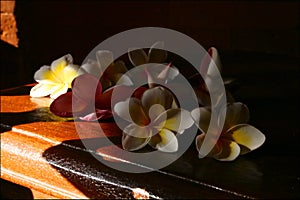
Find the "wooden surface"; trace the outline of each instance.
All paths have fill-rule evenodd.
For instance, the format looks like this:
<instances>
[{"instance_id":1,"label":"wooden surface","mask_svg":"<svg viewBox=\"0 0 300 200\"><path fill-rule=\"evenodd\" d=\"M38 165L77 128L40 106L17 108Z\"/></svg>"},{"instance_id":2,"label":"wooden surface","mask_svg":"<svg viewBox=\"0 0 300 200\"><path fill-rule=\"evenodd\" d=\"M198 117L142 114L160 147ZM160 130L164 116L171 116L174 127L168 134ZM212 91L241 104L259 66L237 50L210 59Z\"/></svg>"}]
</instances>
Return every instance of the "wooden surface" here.
<instances>
[{"instance_id":1,"label":"wooden surface","mask_svg":"<svg viewBox=\"0 0 300 200\"><path fill-rule=\"evenodd\" d=\"M38 99L32 99L28 96L31 86L26 86L9 90L1 91L1 178L30 189L31 197L80 198L133 198L133 188L144 188L152 198L195 198L199 199L216 198L220 199L229 198L277 198L291 199L300 197L299 133L299 79L299 73L298 60L282 58L253 55L247 57L226 55L222 57L226 67L224 74L233 76L239 80L239 86L234 93L235 97L249 106L251 117L250 123L261 130L266 136L267 140L262 147L246 155L239 157L235 162L220 162L209 158L198 159L194 145L179 159L167 167L155 172L140 174L134 174L122 172L112 169L101 163L97 159L107 159L115 153L109 151L109 146L100 146L96 144L92 149L86 149L76 132L72 120L57 117L50 113L47 107L50 103L48 98ZM120 144L120 131L111 121L101 123L105 135L96 135L92 128L88 131L83 140L93 140L107 135L116 144Z\"/></svg>"}]
</instances>

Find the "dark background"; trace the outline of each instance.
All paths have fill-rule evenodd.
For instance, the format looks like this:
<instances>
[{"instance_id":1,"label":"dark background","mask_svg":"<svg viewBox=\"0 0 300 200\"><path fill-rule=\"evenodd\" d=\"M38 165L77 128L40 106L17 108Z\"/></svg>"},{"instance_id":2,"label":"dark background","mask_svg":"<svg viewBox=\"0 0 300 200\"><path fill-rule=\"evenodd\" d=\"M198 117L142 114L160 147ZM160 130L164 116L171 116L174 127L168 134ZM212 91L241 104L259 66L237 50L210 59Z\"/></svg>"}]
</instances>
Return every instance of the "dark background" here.
<instances>
[{"instance_id":1,"label":"dark background","mask_svg":"<svg viewBox=\"0 0 300 200\"><path fill-rule=\"evenodd\" d=\"M277 59L288 62L299 62L299 2L295 1L174 1L140 1L136 0L130 1L113 0L103 1L90 0L86 1L79 0L69 1L65 0L61 1L23 1L17 0L15 10L19 41L19 49L11 46L1 40L1 89L27 83L33 83L33 73L43 65L50 65L52 61L68 53L72 54L76 64L81 64L86 55L98 44L110 36L129 29L148 26L163 27L173 29L186 34L196 40L206 49L214 45L220 52L223 61L225 74L238 70L244 70L242 64L238 69L232 68L231 63L243 62L248 63L258 59L261 63L265 61L277 63Z\"/></svg>"},{"instance_id":2,"label":"dark background","mask_svg":"<svg viewBox=\"0 0 300 200\"><path fill-rule=\"evenodd\" d=\"M299 123L299 93L299 58L299 35L300 7L298 1L281 0L273 1L226 1L130 1L113 0L109 1L21 1L17 0L15 12L18 27L19 47L14 48L1 40L1 89L34 82L33 73L43 65L50 65L52 61L68 53L72 54L76 64L81 64L86 55L97 45L110 36L132 28L151 26L170 28L184 33L196 40L207 49L212 46L216 47L219 51L223 65L223 76L236 78L238 85L233 93L237 101L245 103L249 108L251 117L249 122L263 132L267 139L263 146L257 150L242 157L260 167L263 174L263 185L258 188L254 176L247 170L249 166L240 166L241 160L234 163L241 173L236 173L236 169L229 164L227 169L229 175L219 176L224 178L223 185L238 188L257 195L252 196L277 198L276 194L281 194L277 197L299 197L300 174L298 169L300 132ZM210 182L215 178L214 169L209 167L206 177L199 177ZM245 176L249 175L244 184L235 184L235 180L245 180L240 175ZM197 160L200 164L194 167L202 166L202 160ZM226 171L223 167L218 168L221 172Z\"/></svg>"}]
</instances>

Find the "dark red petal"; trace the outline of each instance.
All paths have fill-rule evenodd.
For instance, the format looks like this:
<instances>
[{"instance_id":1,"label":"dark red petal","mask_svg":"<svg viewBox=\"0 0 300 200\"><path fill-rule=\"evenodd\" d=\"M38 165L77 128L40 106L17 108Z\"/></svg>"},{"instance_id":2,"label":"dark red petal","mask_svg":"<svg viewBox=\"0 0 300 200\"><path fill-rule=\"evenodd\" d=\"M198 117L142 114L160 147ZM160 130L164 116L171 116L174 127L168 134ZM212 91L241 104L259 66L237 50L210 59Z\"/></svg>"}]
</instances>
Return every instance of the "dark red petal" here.
<instances>
[{"instance_id":1,"label":"dark red petal","mask_svg":"<svg viewBox=\"0 0 300 200\"><path fill-rule=\"evenodd\" d=\"M138 88L134 91L133 96L134 97L140 99L141 99L141 98L143 94L148 88L147 87L143 87L143 86Z\"/></svg>"},{"instance_id":2,"label":"dark red petal","mask_svg":"<svg viewBox=\"0 0 300 200\"><path fill-rule=\"evenodd\" d=\"M130 97L133 92L134 91L132 87L127 86L123 85L117 85L115 86L110 88L103 93L103 94L96 96L96 98L95 102L96 108L105 110L111 110L112 106L113 105L120 101L124 101L126 99Z\"/></svg>"},{"instance_id":3,"label":"dark red petal","mask_svg":"<svg viewBox=\"0 0 300 200\"><path fill-rule=\"evenodd\" d=\"M213 51L211 47L209 50L208 48L208 51L204 56L202 59L200 67L200 72L203 77L205 77L207 74L208 69L209 65L212 62L213 58L212 60L212 55Z\"/></svg>"},{"instance_id":4,"label":"dark red petal","mask_svg":"<svg viewBox=\"0 0 300 200\"><path fill-rule=\"evenodd\" d=\"M94 76L90 74L84 74L75 78L72 83L72 90L73 94L84 101L88 102L94 98L96 96L100 95L102 92L102 86L100 81Z\"/></svg>"},{"instance_id":5,"label":"dark red petal","mask_svg":"<svg viewBox=\"0 0 300 200\"><path fill-rule=\"evenodd\" d=\"M94 121L103 119L107 119L112 117L112 112L109 110L102 110L96 109L96 113L91 113L83 117L80 117L81 120L88 121Z\"/></svg>"},{"instance_id":6,"label":"dark red petal","mask_svg":"<svg viewBox=\"0 0 300 200\"><path fill-rule=\"evenodd\" d=\"M52 102L50 106L50 111L56 115L63 117L72 117L72 94L73 93L69 92L68 93L61 95Z\"/></svg>"}]
</instances>

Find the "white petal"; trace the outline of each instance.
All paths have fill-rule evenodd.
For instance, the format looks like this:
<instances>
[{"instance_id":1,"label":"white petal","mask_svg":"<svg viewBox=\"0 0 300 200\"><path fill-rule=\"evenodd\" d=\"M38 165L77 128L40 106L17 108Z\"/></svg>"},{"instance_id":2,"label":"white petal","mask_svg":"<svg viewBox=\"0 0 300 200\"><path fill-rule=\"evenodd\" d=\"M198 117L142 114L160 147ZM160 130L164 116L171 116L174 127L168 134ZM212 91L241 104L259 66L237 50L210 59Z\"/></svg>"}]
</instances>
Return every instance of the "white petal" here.
<instances>
[{"instance_id":1,"label":"white petal","mask_svg":"<svg viewBox=\"0 0 300 200\"><path fill-rule=\"evenodd\" d=\"M165 112L165 109L162 105L158 104L154 104L154 106L153 104L149 110L149 114L148 114L151 120L152 123L158 116L164 112ZM166 117L168 116L164 115L164 119L161 119L164 121L168 118Z\"/></svg>"},{"instance_id":2,"label":"white petal","mask_svg":"<svg viewBox=\"0 0 300 200\"><path fill-rule=\"evenodd\" d=\"M146 115L142 107L140 100L139 100L135 98L129 98L125 101L122 101L115 104L114 109L115 113L121 117L122 118L132 123L135 123L142 126L147 125L150 121L149 117Z\"/></svg>"},{"instance_id":3,"label":"white petal","mask_svg":"<svg viewBox=\"0 0 300 200\"><path fill-rule=\"evenodd\" d=\"M119 60L117 61L105 69L105 73L108 73L106 74L111 75L119 73L123 74L127 72L128 70L124 62Z\"/></svg>"},{"instance_id":4,"label":"white petal","mask_svg":"<svg viewBox=\"0 0 300 200\"><path fill-rule=\"evenodd\" d=\"M153 105L158 104L162 105L166 110L172 107L173 98L172 94L169 91L162 87L155 87L145 91L142 96L142 104L146 111L147 112Z\"/></svg>"},{"instance_id":5,"label":"white petal","mask_svg":"<svg viewBox=\"0 0 300 200\"><path fill-rule=\"evenodd\" d=\"M200 70L202 76L204 77L209 76L214 77L218 75L221 71L221 63L217 49L213 47L212 46L204 56L201 63Z\"/></svg>"},{"instance_id":6,"label":"white petal","mask_svg":"<svg viewBox=\"0 0 300 200\"><path fill-rule=\"evenodd\" d=\"M212 70L213 68L213 67L219 70L220 73L221 71L222 66L221 62L217 49L213 47L212 47L208 50L212 59L209 65L208 72L207 74L210 75L214 75Z\"/></svg>"},{"instance_id":7,"label":"white petal","mask_svg":"<svg viewBox=\"0 0 300 200\"><path fill-rule=\"evenodd\" d=\"M129 98L124 101L123 101L116 103L114 107L114 111L117 115L126 120L129 122L133 122L130 115L129 110L129 101L130 99Z\"/></svg>"},{"instance_id":8,"label":"white petal","mask_svg":"<svg viewBox=\"0 0 300 200\"><path fill-rule=\"evenodd\" d=\"M232 161L238 157L240 153L240 148L238 144L233 141L228 140L224 139L223 139L219 142L221 142L221 152L217 155L213 157L216 159L222 161Z\"/></svg>"},{"instance_id":9,"label":"white petal","mask_svg":"<svg viewBox=\"0 0 300 200\"><path fill-rule=\"evenodd\" d=\"M255 149L256 149L262 145L265 141L265 135L260 131L254 127L250 125L244 124L240 124L242 125L238 125L232 128L226 133L225 132L225 137L227 137L227 136L234 140L235 142L247 148L249 150L243 149L246 150L242 153L246 153Z\"/></svg>"},{"instance_id":10,"label":"white petal","mask_svg":"<svg viewBox=\"0 0 300 200\"><path fill-rule=\"evenodd\" d=\"M189 112L183 109L170 109L160 115L156 120L161 122L163 125L163 127L180 133L183 133L184 130L190 128L193 124L194 122Z\"/></svg>"},{"instance_id":11,"label":"white petal","mask_svg":"<svg viewBox=\"0 0 300 200\"><path fill-rule=\"evenodd\" d=\"M74 78L76 78L79 74L78 72L79 66L72 64L70 64L66 66L63 70L64 83L68 84L68 88L71 88L71 84Z\"/></svg>"},{"instance_id":12,"label":"white petal","mask_svg":"<svg viewBox=\"0 0 300 200\"><path fill-rule=\"evenodd\" d=\"M150 48L151 49L163 49L164 47L164 41L158 41L154 43Z\"/></svg>"},{"instance_id":13,"label":"white petal","mask_svg":"<svg viewBox=\"0 0 300 200\"><path fill-rule=\"evenodd\" d=\"M207 109L203 107L199 107L201 108L197 108L193 110L192 109L191 115L195 122L195 123L202 132L207 133L208 128L210 123L211 116L211 112Z\"/></svg>"},{"instance_id":14,"label":"white petal","mask_svg":"<svg viewBox=\"0 0 300 200\"><path fill-rule=\"evenodd\" d=\"M118 80L117 84L120 85L132 86L133 84L133 83L130 78L126 75L122 75L120 79Z\"/></svg>"},{"instance_id":15,"label":"white petal","mask_svg":"<svg viewBox=\"0 0 300 200\"><path fill-rule=\"evenodd\" d=\"M170 80L173 80L177 75L178 77L179 71L177 68L173 67L171 67L171 64L166 64L162 71L158 74L157 78L164 81L161 82L165 83Z\"/></svg>"},{"instance_id":16,"label":"white petal","mask_svg":"<svg viewBox=\"0 0 300 200\"><path fill-rule=\"evenodd\" d=\"M66 84L60 84L62 85L58 85L57 89L51 93L50 97L53 99L55 99L61 95L67 93L68 89L68 85Z\"/></svg>"},{"instance_id":17,"label":"white petal","mask_svg":"<svg viewBox=\"0 0 300 200\"><path fill-rule=\"evenodd\" d=\"M60 81L63 81L63 77L64 79L62 72L66 66L73 63L73 59L71 55L69 54L66 55L52 62L51 67L51 71L54 73L56 77L58 77Z\"/></svg>"},{"instance_id":18,"label":"white petal","mask_svg":"<svg viewBox=\"0 0 300 200\"><path fill-rule=\"evenodd\" d=\"M49 95L56 90L59 86L54 84L46 84L40 83L31 88L30 95L32 97L44 97Z\"/></svg>"},{"instance_id":19,"label":"white petal","mask_svg":"<svg viewBox=\"0 0 300 200\"><path fill-rule=\"evenodd\" d=\"M133 151L138 150L146 146L148 143L150 139L151 138L136 138L131 136L124 133L123 132L122 141L122 145L123 149L124 149L128 151Z\"/></svg>"},{"instance_id":20,"label":"white petal","mask_svg":"<svg viewBox=\"0 0 300 200\"><path fill-rule=\"evenodd\" d=\"M176 67L172 66L171 66L169 70L168 76L168 80L172 80L176 78L174 77L177 77L179 75L179 71Z\"/></svg>"},{"instance_id":21,"label":"white petal","mask_svg":"<svg viewBox=\"0 0 300 200\"><path fill-rule=\"evenodd\" d=\"M140 49L129 49L128 52L129 58L131 62L134 66L137 66L145 64L148 62L148 56L146 54L144 50Z\"/></svg>"},{"instance_id":22,"label":"white petal","mask_svg":"<svg viewBox=\"0 0 300 200\"><path fill-rule=\"evenodd\" d=\"M219 139L219 140L210 151L208 154L204 155L200 154L200 151L203 147L203 143L205 138L205 134L201 134L196 137L196 146L199 153L199 158L202 158L206 156L215 158L216 159L222 161L231 161L238 157L238 156L240 153L240 148L238 144L232 141L225 139Z\"/></svg>"},{"instance_id":23,"label":"white petal","mask_svg":"<svg viewBox=\"0 0 300 200\"><path fill-rule=\"evenodd\" d=\"M100 78L101 72L101 71L100 67L96 61L90 60L89 61L81 66L79 70L80 73L88 73L92 74L97 77Z\"/></svg>"},{"instance_id":24,"label":"white petal","mask_svg":"<svg viewBox=\"0 0 300 200\"><path fill-rule=\"evenodd\" d=\"M150 137L152 133L151 131L152 130L148 128L150 127L140 126L136 124L132 123L130 124L124 128L123 132L127 134L128 135L138 138L146 138Z\"/></svg>"},{"instance_id":25,"label":"white petal","mask_svg":"<svg viewBox=\"0 0 300 200\"><path fill-rule=\"evenodd\" d=\"M151 138L151 131L149 128L143 127L138 126L134 124L131 124L125 128L123 132L122 143L123 148L129 151L132 151L140 149L147 145L149 141Z\"/></svg>"},{"instance_id":26,"label":"white petal","mask_svg":"<svg viewBox=\"0 0 300 200\"><path fill-rule=\"evenodd\" d=\"M142 106L142 104L140 100L136 98L130 98L129 105L129 109L130 115L132 119L136 124L144 126L148 125L150 123L150 119L148 115L145 112Z\"/></svg>"},{"instance_id":27,"label":"white petal","mask_svg":"<svg viewBox=\"0 0 300 200\"><path fill-rule=\"evenodd\" d=\"M51 70L50 66L44 66L42 67L38 70L36 71L34 75L34 79L38 82L41 82L50 84L61 83L61 80L57 77L55 75Z\"/></svg>"},{"instance_id":28,"label":"white petal","mask_svg":"<svg viewBox=\"0 0 300 200\"><path fill-rule=\"evenodd\" d=\"M178 142L177 138L173 132L169 130L165 129L162 129L159 133L161 140L160 142L156 144L155 148L156 148L161 151L166 152L176 152L178 149Z\"/></svg>"},{"instance_id":29,"label":"white petal","mask_svg":"<svg viewBox=\"0 0 300 200\"><path fill-rule=\"evenodd\" d=\"M114 60L113 57L113 53L111 51L105 50L100 50L96 52L96 57L99 65L102 72L104 72L107 67L112 64Z\"/></svg>"},{"instance_id":30,"label":"white petal","mask_svg":"<svg viewBox=\"0 0 300 200\"><path fill-rule=\"evenodd\" d=\"M150 47L149 54L148 53L149 57L149 62L152 63L160 63L164 62L167 58L167 51L163 50L164 46L164 42L163 41L159 41L155 43Z\"/></svg>"},{"instance_id":31,"label":"white petal","mask_svg":"<svg viewBox=\"0 0 300 200\"><path fill-rule=\"evenodd\" d=\"M198 156L200 157L198 158L203 158L207 156L210 157L214 157L220 154L221 150L222 150L221 146L217 142L207 155L204 155L200 154L200 151L204 141L206 134L203 133L197 136L195 142L196 140L196 147L198 152L199 152ZM202 150L201 152L203 152Z\"/></svg>"},{"instance_id":32,"label":"white petal","mask_svg":"<svg viewBox=\"0 0 300 200\"><path fill-rule=\"evenodd\" d=\"M236 103L230 104L227 106L226 117L223 130L225 131L234 126L240 124L244 124L248 122L249 120L249 111L246 105L238 102Z\"/></svg>"}]
</instances>

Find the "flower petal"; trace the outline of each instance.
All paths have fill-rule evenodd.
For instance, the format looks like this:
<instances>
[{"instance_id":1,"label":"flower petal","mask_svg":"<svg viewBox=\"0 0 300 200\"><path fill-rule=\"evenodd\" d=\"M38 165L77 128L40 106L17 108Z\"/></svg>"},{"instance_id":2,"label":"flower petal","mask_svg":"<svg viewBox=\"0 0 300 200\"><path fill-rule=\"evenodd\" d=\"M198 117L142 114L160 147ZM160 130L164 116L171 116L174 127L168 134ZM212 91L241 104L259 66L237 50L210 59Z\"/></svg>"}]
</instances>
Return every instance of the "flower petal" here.
<instances>
[{"instance_id":1,"label":"flower petal","mask_svg":"<svg viewBox=\"0 0 300 200\"><path fill-rule=\"evenodd\" d=\"M82 120L87 121L94 121L102 119L106 119L112 117L112 112L109 110L104 110L96 109L96 112L91 113L83 117L78 117Z\"/></svg>"},{"instance_id":2,"label":"flower petal","mask_svg":"<svg viewBox=\"0 0 300 200\"><path fill-rule=\"evenodd\" d=\"M142 104L140 100L135 98L130 98L129 103L129 112L132 119L136 124L144 126L149 124L150 122L150 120L148 116L145 112L142 106Z\"/></svg>"},{"instance_id":3,"label":"flower petal","mask_svg":"<svg viewBox=\"0 0 300 200\"><path fill-rule=\"evenodd\" d=\"M128 76L123 74L124 73L115 73L115 74L108 76L106 76L108 80L109 79L112 83L112 85L124 85L129 86L133 85L133 83Z\"/></svg>"},{"instance_id":4,"label":"flower petal","mask_svg":"<svg viewBox=\"0 0 300 200\"><path fill-rule=\"evenodd\" d=\"M87 63L83 64L79 69L79 74L81 74L88 73L93 75L99 78L100 78L101 72L101 71L100 67L96 61L92 60L88 60Z\"/></svg>"},{"instance_id":5,"label":"flower petal","mask_svg":"<svg viewBox=\"0 0 300 200\"><path fill-rule=\"evenodd\" d=\"M140 149L147 145L149 141L151 138L151 131L149 128L145 127L141 127L137 125L133 124L130 124L123 130L122 145L125 150L132 151Z\"/></svg>"},{"instance_id":6,"label":"flower petal","mask_svg":"<svg viewBox=\"0 0 300 200\"><path fill-rule=\"evenodd\" d=\"M165 43L161 41L157 41L159 42L154 43L150 48L148 56L149 58L149 62L152 63L163 63L167 58L167 51L163 50L164 44Z\"/></svg>"},{"instance_id":7,"label":"flower petal","mask_svg":"<svg viewBox=\"0 0 300 200\"><path fill-rule=\"evenodd\" d=\"M228 131L228 132L224 134L225 137L229 137L232 141L233 140L240 145L244 146L243 150L240 154L244 154L258 148L259 147L265 142L265 135L253 126L245 124L241 124L236 126L235 126Z\"/></svg>"},{"instance_id":8,"label":"flower petal","mask_svg":"<svg viewBox=\"0 0 300 200\"><path fill-rule=\"evenodd\" d=\"M90 74L84 74L75 78L72 83L72 91L74 95L80 98L85 101L89 101L97 96L102 94L102 86L100 81L94 76Z\"/></svg>"},{"instance_id":9,"label":"flower petal","mask_svg":"<svg viewBox=\"0 0 300 200\"><path fill-rule=\"evenodd\" d=\"M238 157L238 156L240 153L240 148L238 144L232 141L224 139L219 139L217 143L215 144L213 148L209 153L208 155L200 155L199 153L199 158L202 158L206 156L215 158L216 159L222 161L231 161ZM196 145L198 152L199 152L201 148L204 141L205 135L206 134L202 134L196 137Z\"/></svg>"},{"instance_id":10,"label":"flower petal","mask_svg":"<svg viewBox=\"0 0 300 200\"><path fill-rule=\"evenodd\" d=\"M211 116L211 112L206 108L202 107L198 108L197 108L193 110L192 109L191 115L195 122L195 123L198 127L203 133L207 133L208 128L210 123Z\"/></svg>"},{"instance_id":11,"label":"flower petal","mask_svg":"<svg viewBox=\"0 0 300 200\"><path fill-rule=\"evenodd\" d=\"M103 73L107 68L109 66L113 63L114 59L113 58L113 53L111 51L105 50L100 50L96 52L96 56L98 63L100 67L101 72Z\"/></svg>"},{"instance_id":12,"label":"flower petal","mask_svg":"<svg viewBox=\"0 0 300 200\"><path fill-rule=\"evenodd\" d=\"M200 105L201 104L203 106L211 106L211 100L209 92L207 90L200 87L195 87L193 88L197 97L197 99Z\"/></svg>"},{"instance_id":13,"label":"flower petal","mask_svg":"<svg viewBox=\"0 0 300 200\"><path fill-rule=\"evenodd\" d=\"M50 84L61 83L61 82L55 75L51 70L50 66L44 66L39 69L39 70L35 72L34 77L35 80L40 83Z\"/></svg>"},{"instance_id":14,"label":"flower petal","mask_svg":"<svg viewBox=\"0 0 300 200\"><path fill-rule=\"evenodd\" d=\"M140 87L136 89L135 90L132 96L136 98L141 99L142 96L144 92L148 90L148 88L141 86L143 87Z\"/></svg>"},{"instance_id":15,"label":"flower petal","mask_svg":"<svg viewBox=\"0 0 300 200\"><path fill-rule=\"evenodd\" d=\"M48 84L40 83L31 88L30 92L30 96L33 97L42 97L50 95L50 94L56 90L59 86L60 85L54 84Z\"/></svg>"},{"instance_id":16,"label":"flower petal","mask_svg":"<svg viewBox=\"0 0 300 200\"><path fill-rule=\"evenodd\" d=\"M225 131L234 126L240 124L244 124L248 122L249 120L249 111L246 105L241 103L237 102L238 103L228 104L227 108L225 121L223 130Z\"/></svg>"},{"instance_id":17,"label":"flower petal","mask_svg":"<svg viewBox=\"0 0 300 200\"><path fill-rule=\"evenodd\" d=\"M117 115L126 120L130 122L136 123L137 125L144 126L148 124L149 124L150 120L148 116L145 113L142 107L141 102L141 101L135 98L129 98L125 101L122 101L118 103L116 103L114 107L114 111Z\"/></svg>"},{"instance_id":18,"label":"flower petal","mask_svg":"<svg viewBox=\"0 0 300 200\"><path fill-rule=\"evenodd\" d=\"M63 75L63 71L66 66L73 63L73 59L71 55L69 54L66 55L56 60L51 63L51 70L59 80L63 82L64 79Z\"/></svg>"},{"instance_id":19,"label":"flower petal","mask_svg":"<svg viewBox=\"0 0 300 200\"><path fill-rule=\"evenodd\" d=\"M111 75L113 76L115 74L119 73L123 74L127 72L128 70L123 61L116 61L116 62L110 65L106 68L104 73L107 75Z\"/></svg>"},{"instance_id":20,"label":"flower petal","mask_svg":"<svg viewBox=\"0 0 300 200\"><path fill-rule=\"evenodd\" d=\"M166 110L170 108L171 108L173 100L173 95L166 89L162 87L158 86L158 87L151 88L147 90L143 93L142 98L141 100L147 114L152 105L159 104L163 106Z\"/></svg>"},{"instance_id":21,"label":"flower petal","mask_svg":"<svg viewBox=\"0 0 300 200\"><path fill-rule=\"evenodd\" d=\"M172 80L179 74L179 70L177 68L173 67L171 67L171 63L167 64L166 64L163 69L157 76L158 79L162 81L159 82L165 83L169 81L170 80Z\"/></svg>"},{"instance_id":22,"label":"flower petal","mask_svg":"<svg viewBox=\"0 0 300 200\"><path fill-rule=\"evenodd\" d=\"M216 159L222 161L231 161L237 158L240 153L240 148L238 144L236 142L224 139L220 139L222 140L219 140L221 147L221 152L213 157Z\"/></svg>"},{"instance_id":23,"label":"flower petal","mask_svg":"<svg viewBox=\"0 0 300 200\"><path fill-rule=\"evenodd\" d=\"M163 113L165 113L165 109L162 105L158 104L154 104L154 106L153 104L149 110L149 113L148 114L153 125L158 123L155 123L155 120L161 122L159 123L163 122L163 125L166 119L167 119L167 115L166 114L163 116L159 118L161 119L157 120L156 119L157 117ZM161 125L160 127L162 127Z\"/></svg>"},{"instance_id":24,"label":"flower petal","mask_svg":"<svg viewBox=\"0 0 300 200\"><path fill-rule=\"evenodd\" d=\"M120 117L129 122L133 122L133 120L131 118L129 111L129 103L130 99L129 98L124 101L119 102L115 104L114 108L114 112Z\"/></svg>"},{"instance_id":25,"label":"flower petal","mask_svg":"<svg viewBox=\"0 0 300 200\"><path fill-rule=\"evenodd\" d=\"M100 80L103 90L108 90L111 86L112 88L113 84L111 80L110 80L106 77L102 76Z\"/></svg>"},{"instance_id":26,"label":"flower petal","mask_svg":"<svg viewBox=\"0 0 300 200\"><path fill-rule=\"evenodd\" d=\"M119 75L119 79L118 77L117 81L114 82L119 85L133 86L133 83L129 77L129 76L122 74L117 74Z\"/></svg>"},{"instance_id":27,"label":"flower petal","mask_svg":"<svg viewBox=\"0 0 300 200\"><path fill-rule=\"evenodd\" d=\"M183 133L184 130L190 128L193 124L194 122L191 116L190 112L187 111L183 109L170 109L160 115L157 119L157 121L161 121L161 122L163 125L163 127L180 133ZM159 120L162 118L163 118L163 120Z\"/></svg>"},{"instance_id":28,"label":"flower petal","mask_svg":"<svg viewBox=\"0 0 300 200\"><path fill-rule=\"evenodd\" d=\"M132 93L133 91L134 90L130 87L123 85L116 85L104 91L102 94L98 94L96 97L95 104L97 108L102 109L107 109L111 110L114 106L118 102L126 100L127 95Z\"/></svg>"},{"instance_id":29,"label":"flower petal","mask_svg":"<svg viewBox=\"0 0 300 200\"><path fill-rule=\"evenodd\" d=\"M179 75L179 71L176 67L172 66L171 68L171 64L167 64L169 65L166 65L165 69L158 75L158 78L161 79L165 80L165 82L168 82L170 80L176 79L174 78Z\"/></svg>"},{"instance_id":30,"label":"flower petal","mask_svg":"<svg viewBox=\"0 0 300 200\"><path fill-rule=\"evenodd\" d=\"M163 129L156 135L154 136L160 136L160 140L155 139L155 137L152 139L151 139L149 144L153 147L163 152L176 152L178 149L178 142L177 138L173 132L167 129Z\"/></svg>"},{"instance_id":31,"label":"flower petal","mask_svg":"<svg viewBox=\"0 0 300 200\"><path fill-rule=\"evenodd\" d=\"M59 84L61 85L57 85L56 90L51 93L50 96L52 99L55 99L61 95L67 93L68 89L68 85L66 84Z\"/></svg>"},{"instance_id":32,"label":"flower petal","mask_svg":"<svg viewBox=\"0 0 300 200\"><path fill-rule=\"evenodd\" d=\"M66 66L63 70L63 77L64 83L67 83L68 84L68 88L71 88L71 84L74 78L78 76L79 74L78 72L79 66L72 64L70 64Z\"/></svg>"},{"instance_id":33,"label":"flower petal","mask_svg":"<svg viewBox=\"0 0 300 200\"><path fill-rule=\"evenodd\" d=\"M74 96L72 100L72 92L68 92L68 93L62 95L57 98L51 103L50 107L50 111L56 115L63 117L72 117L73 115L73 113L79 113L85 110L87 106L86 102L82 101L83 100L78 99ZM72 105L72 101L76 101L76 104L75 102L73 107Z\"/></svg>"},{"instance_id":34,"label":"flower petal","mask_svg":"<svg viewBox=\"0 0 300 200\"><path fill-rule=\"evenodd\" d=\"M219 153L220 155L220 153L222 149L220 145L220 141L219 143L217 142L212 149L208 154L209 155L200 155L199 153L199 158L202 158L206 156L211 157L217 156ZM203 144L204 140L204 139L206 135L207 134L203 133L197 136L195 142L196 140L196 147L198 152L200 153L200 150Z\"/></svg>"},{"instance_id":35,"label":"flower petal","mask_svg":"<svg viewBox=\"0 0 300 200\"><path fill-rule=\"evenodd\" d=\"M137 66L145 64L148 62L148 57L145 52L144 50L140 49L129 49L128 51L128 55L131 62L134 66Z\"/></svg>"},{"instance_id":36,"label":"flower petal","mask_svg":"<svg viewBox=\"0 0 300 200\"><path fill-rule=\"evenodd\" d=\"M215 77L216 68L220 73L221 71L221 63L217 49L213 47L212 47L208 50L207 54L205 54L202 60L200 68L200 72L203 77L210 76Z\"/></svg>"}]
</instances>

